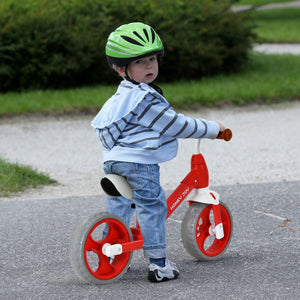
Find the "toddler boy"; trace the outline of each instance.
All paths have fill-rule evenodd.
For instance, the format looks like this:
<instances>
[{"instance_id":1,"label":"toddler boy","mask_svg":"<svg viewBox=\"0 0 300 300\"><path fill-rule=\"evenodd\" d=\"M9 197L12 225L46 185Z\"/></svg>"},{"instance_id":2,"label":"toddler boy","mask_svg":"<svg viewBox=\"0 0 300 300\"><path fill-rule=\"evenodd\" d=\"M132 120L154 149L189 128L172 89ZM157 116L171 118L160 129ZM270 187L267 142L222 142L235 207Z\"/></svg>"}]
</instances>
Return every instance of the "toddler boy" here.
<instances>
[{"instance_id":1,"label":"toddler boy","mask_svg":"<svg viewBox=\"0 0 300 300\"><path fill-rule=\"evenodd\" d=\"M175 264L168 260L165 241L165 223L167 212L165 193L160 185L159 164L175 157L177 152L177 138L215 138L224 127L221 123L199 119L191 118L175 112L164 97L160 88L152 83L158 75L158 60L164 53L164 47L159 37L151 27L142 23L132 23L121 26L111 33L106 44L106 54L109 64L123 79L119 86L117 91L104 105L92 122L103 146L103 154L104 170L106 174L117 174L125 177L133 189L133 201L136 208L137 218L143 237L143 249L145 257L149 258L150 262L148 273L148 279L152 282L157 282L175 279L179 276L179 271ZM121 197L107 197L107 210L120 216L129 224L133 209L131 205L131 201Z\"/></svg>"}]
</instances>

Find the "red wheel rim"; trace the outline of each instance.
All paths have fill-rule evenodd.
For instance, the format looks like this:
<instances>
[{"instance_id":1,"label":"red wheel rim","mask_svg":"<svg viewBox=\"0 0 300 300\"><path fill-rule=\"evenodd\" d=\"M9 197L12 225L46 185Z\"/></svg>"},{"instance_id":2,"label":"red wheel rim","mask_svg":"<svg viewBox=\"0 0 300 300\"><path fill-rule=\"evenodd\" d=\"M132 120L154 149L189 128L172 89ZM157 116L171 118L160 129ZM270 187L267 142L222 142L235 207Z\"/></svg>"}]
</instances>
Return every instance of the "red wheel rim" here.
<instances>
[{"instance_id":1,"label":"red wheel rim","mask_svg":"<svg viewBox=\"0 0 300 300\"><path fill-rule=\"evenodd\" d=\"M231 223L230 216L228 212L224 206L220 205L221 211L221 216L223 225L224 235L223 239L216 239L215 235L210 235L209 228L214 224L213 220L212 205L209 205L203 209L197 221L196 232L195 231L196 236L196 240L199 248L204 255L212 257L219 255L226 247L229 241L231 232Z\"/></svg>"},{"instance_id":2,"label":"red wheel rim","mask_svg":"<svg viewBox=\"0 0 300 300\"><path fill-rule=\"evenodd\" d=\"M104 219L95 224L89 232L85 241L84 248L84 254L85 264L90 273L95 277L100 280L109 280L119 275L123 270L126 266L130 257L130 252L120 254L114 257L111 262L110 262L108 257L102 253L102 248L105 243L114 244L122 243L130 241L130 236L126 228L122 223L115 219L110 218ZM98 236L102 233L106 225L108 226L108 234L104 237L95 237L97 229L99 231Z\"/></svg>"}]
</instances>

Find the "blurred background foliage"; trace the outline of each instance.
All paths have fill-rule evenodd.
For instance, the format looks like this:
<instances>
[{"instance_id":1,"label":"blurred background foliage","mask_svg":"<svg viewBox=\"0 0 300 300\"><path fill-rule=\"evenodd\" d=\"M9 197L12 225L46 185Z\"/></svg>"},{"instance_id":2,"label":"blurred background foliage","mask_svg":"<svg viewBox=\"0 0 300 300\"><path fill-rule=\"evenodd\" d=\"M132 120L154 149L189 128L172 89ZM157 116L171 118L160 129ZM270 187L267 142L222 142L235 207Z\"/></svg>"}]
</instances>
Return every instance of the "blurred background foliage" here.
<instances>
[{"instance_id":1,"label":"blurred background foliage","mask_svg":"<svg viewBox=\"0 0 300 300\"><path fill-rule=\"evenodd\" d=\"M120 79L111 71L106 61L104 48L109 33L122 24L136 21L140 21L151 25L160 36L164 44L166 52L164 57L161 61L160 76L160 81L169 81L181 79L195 79L220 73L237 72L247 62L248 52L254 39L253 27L253 20L249 12L234 13L228 9L234 1L228 0L142 0L21 0L8 0L0 2L0 92L15 91L21 91L29 89L57 89L115 83Z\"/></svg>"}]
</instances>

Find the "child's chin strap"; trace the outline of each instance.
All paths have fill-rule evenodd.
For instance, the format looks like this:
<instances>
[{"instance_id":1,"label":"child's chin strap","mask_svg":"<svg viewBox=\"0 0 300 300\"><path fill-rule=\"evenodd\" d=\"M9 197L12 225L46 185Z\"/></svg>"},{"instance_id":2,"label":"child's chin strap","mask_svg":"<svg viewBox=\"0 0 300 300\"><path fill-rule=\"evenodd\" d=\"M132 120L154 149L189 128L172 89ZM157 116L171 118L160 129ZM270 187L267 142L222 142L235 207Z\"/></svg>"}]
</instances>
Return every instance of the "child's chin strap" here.
<instances>
[{"instance_id":1,"label":"child's chin strap","mask_svg":"<svg viewBox=\"0 0 300 300\"><path fill-rule=\"evenodd\" d=\"M140 83L130 78L127 71L128 67L128 65L126 65L125 68L125 79L137 85L140 84ZM153 83L152 83L148 84L148 85L156 90L159 94L163 95L163 92L161 88Z\"/></svg>"},{"instance_id":2,"label":"child's chin strap","mask_svg":"<svg viewBox=\"0 0 300 300\"><path fill-rule=\"evenodd\" d=\"M161 88L155 84L154 83L150 83L149 86L150 86L156 90L157 92L163 96L163 92Z\"/></svg>"},{"instance_id":3,"label":"child's chin strap","mask_svg":"<svg viewBox=\"0 0 300 300\"><path fill-rule=\"evenodd\" d=\"M140 83L130 78L128 74L128 63L125 67L125 76L126 74L125 79L133 83L134 84L138 85Z\"/></svg>"}]
</instances>

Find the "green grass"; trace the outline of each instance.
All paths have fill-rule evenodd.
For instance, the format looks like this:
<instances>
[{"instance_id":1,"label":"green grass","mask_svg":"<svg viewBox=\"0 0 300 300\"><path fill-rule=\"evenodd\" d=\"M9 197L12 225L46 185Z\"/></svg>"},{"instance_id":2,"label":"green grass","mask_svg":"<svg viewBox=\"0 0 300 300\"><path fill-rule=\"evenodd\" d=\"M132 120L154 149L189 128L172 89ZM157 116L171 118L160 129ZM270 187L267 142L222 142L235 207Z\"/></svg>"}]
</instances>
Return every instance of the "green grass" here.
<instances>
[{"instance_id":1,"label":"green grass","mask_svg":"<svg viewBox=\"0 0 300 300\"><path fill-rule=\"evenodd\" d=\"M246 5L259 6L266 5L272 3L279 3L290 2L293 0L239 0L236 2L234 2L234 5Z\"/></svg>"},{"instance_id":2,"label":"green grass","mask_svg":"<svg viewBox=\"0 0 300 300\"><path fill-rule=\"evenodd\" d=\"M250 62L243 72L235 74L225 75L221 75L211 78L205 78L201 81L184 82L177 84L164 86L166 96L175 107L190 108L197 105L214 106L221 106L225 104L239 104L268 103L296 99L300 99L300 56L284 55L266 55L254 53L250 56Z\"/></svg>"},{"instance_id":3,"label":"green grass","mask_svg":"<svg viewBox=\"0 0 300 300\"><path fill-rule=\"evenodd\" d=\"M6 197L14 193L20 192L25 190L25 189L30 187L35 188L40 185L47 185L56 183L56 181L49 178L49 176L38 172L27 166L22 166L15 163L10 163L0 158L0 197Z\"/></svg>"},{"instance_id":4,"label":"green grass","mask_svg":"<svg viewBox=\"0 0 300 300\"><path fill-rule=\"evenodd\" d=\"M201 105L206 106L218 106L226 104L245 104L280 101L300 98L300 56L284 55L268 55L251 53L249 62L241 73L224 75L220 75L210 78L204 78L198 81L187 81L164 84L161 85L164 91L166 97L175 108L190 108ZM30 113L55 114L84 112L93 113L97 112L108 98L115 92L117 86L99 86L92 88L80 88L72 90L54 91L35 91L19 93L12 93L0 94L0 117L4 116Z\"/></svg>"},{"instance_id":5,"label":"green grass","mask_svg":"<svg viewBox=\"0 0 300 300\"><path fill-rule=\"evenodd\" d=\"M116 88L112 86L99 86L101 87L89 88L82 88L66 90L29 91L20 93L10 92L4 94L0 94L0 116L7 116L19 114L37 113L48 114L64 114L78 112L88 112L95 109L96 107L100 108L107 98L112 95Z\"/></svg>"},{"instance_id":6,"label":"green grass","mask_svg":"<svg viewBox=\"0 0 300 300\"><path fill-rule=\"evenodd\" d=\"M262 10L253 12L256 20L256 25L257 27L254 31L258 36L260 42L275 42L296 43L300 43L300 8L289 8L285 9Z\"/></svg>"}]
</instances>

